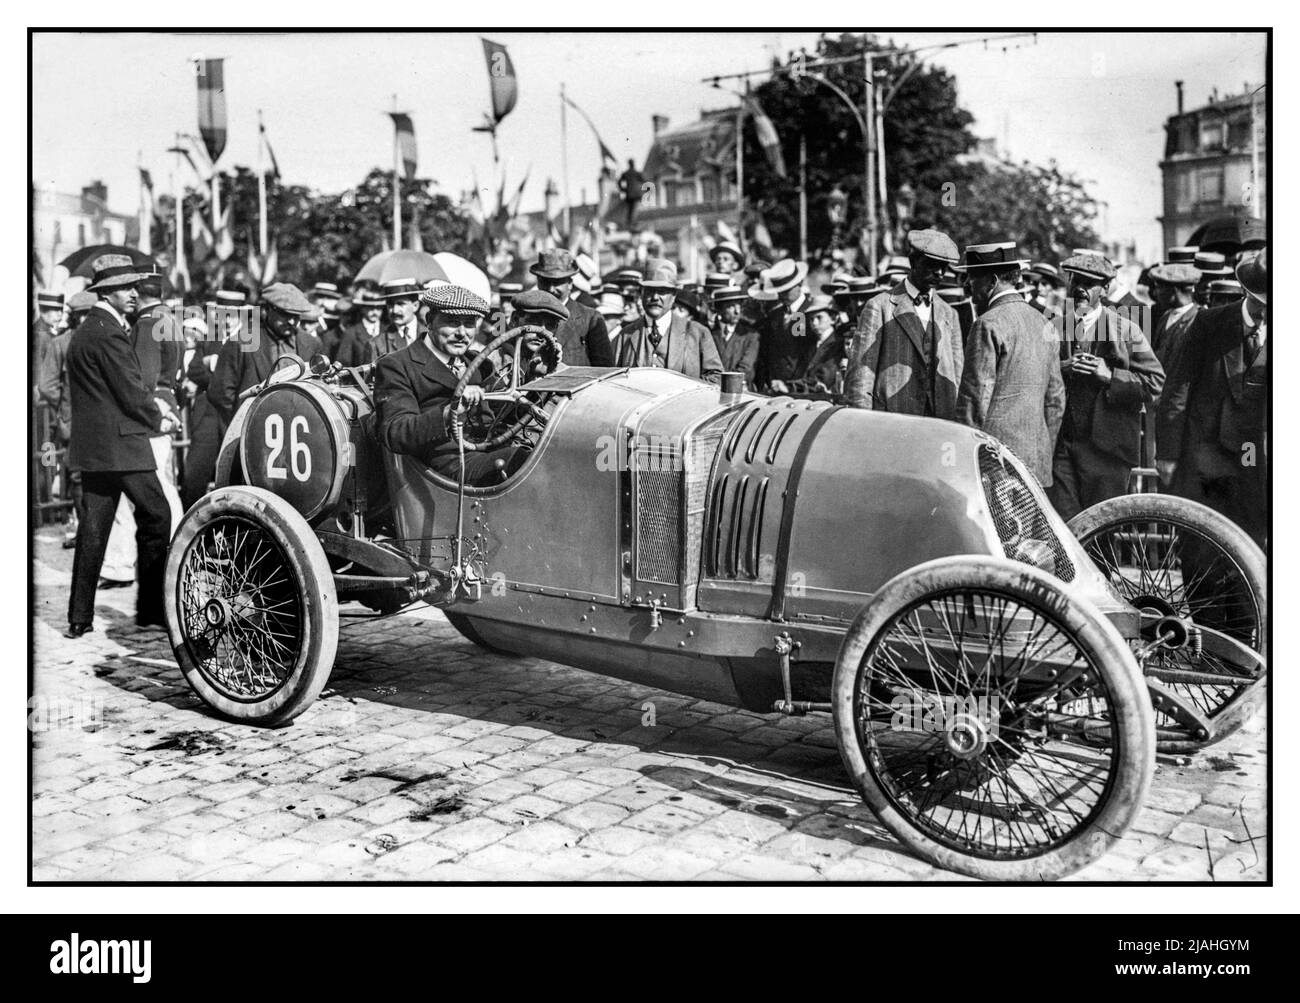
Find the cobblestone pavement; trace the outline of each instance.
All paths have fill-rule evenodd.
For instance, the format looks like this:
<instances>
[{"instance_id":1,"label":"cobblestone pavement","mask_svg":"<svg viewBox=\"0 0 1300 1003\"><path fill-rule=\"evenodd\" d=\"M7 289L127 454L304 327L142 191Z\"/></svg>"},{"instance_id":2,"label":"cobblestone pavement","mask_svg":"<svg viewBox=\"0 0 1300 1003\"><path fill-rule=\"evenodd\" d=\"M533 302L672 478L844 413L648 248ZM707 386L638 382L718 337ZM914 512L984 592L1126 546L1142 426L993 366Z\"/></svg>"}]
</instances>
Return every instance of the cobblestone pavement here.
<instances>
[{"instance_id":1,"label":"cobblestone pavement","mask_svg":"<svg viewBox=\"0 0 1300 1003\"><path fill-rule=\"evenodd\" d=\"M499 657L478 651L433 610L343 626L336 667L323 697L285 730L265 730L228 723L207 713L174 665L164 632L134 628L134 589L101 592L95 632L77 641L63 639L70 560L51 530L36 539L35 708L32 766L33 878L38 881L91 880L954 880L910 854L883 829L848 786L827 715L781 720L630 684L544 661ZM1187 761L1161 760L1148 806L1135 828L1107 857L1077 875L1081 880L1262 880L1266 879L1265 730L1261 716L1235 737ZM653 703L654 727L643 723Z\"/></svg>"}]
</instances>

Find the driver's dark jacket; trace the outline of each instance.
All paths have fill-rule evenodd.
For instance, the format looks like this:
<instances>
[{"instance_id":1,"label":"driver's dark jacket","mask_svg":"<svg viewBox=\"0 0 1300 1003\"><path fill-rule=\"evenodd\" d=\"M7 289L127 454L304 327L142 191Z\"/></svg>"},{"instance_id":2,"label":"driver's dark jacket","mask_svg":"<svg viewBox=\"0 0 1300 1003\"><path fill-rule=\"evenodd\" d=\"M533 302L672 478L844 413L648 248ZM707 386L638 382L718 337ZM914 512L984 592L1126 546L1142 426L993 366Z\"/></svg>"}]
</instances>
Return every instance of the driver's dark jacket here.
<instances>
[{"instance_id":1,"label":"driver's dark jacket","mask_svg":"<svg viewBox=\"0 0 1300 1003\"><path fill-rule=\"evenodd\" d=\"M406 347L383 357L376 364L375 398L378 411L378 435L381 443L393 452L415 456L442 473L454 476L458 466L458 452L446 411L458 379L428 346L424 337ZM470 384L478 385L493 371L490 362L486 360L481 368L470 376Z\"/></svg>"}]
</instances>

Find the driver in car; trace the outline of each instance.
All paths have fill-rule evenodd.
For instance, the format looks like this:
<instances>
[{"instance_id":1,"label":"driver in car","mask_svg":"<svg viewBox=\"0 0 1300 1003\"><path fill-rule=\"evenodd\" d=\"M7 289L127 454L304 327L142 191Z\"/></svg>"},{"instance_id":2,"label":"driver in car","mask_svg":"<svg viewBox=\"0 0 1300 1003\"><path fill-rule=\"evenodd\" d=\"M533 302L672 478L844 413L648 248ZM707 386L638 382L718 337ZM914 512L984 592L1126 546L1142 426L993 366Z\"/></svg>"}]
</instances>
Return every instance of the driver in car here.
<instances>
[{"instance_id":1,"label":"driver in car","mask_svg":"<svg viewBox=\"0 0 1300 1003\"><path fill-rule=\"evenodd\" d=\"M392 452L416 456L444 476L457 480L460 471L458 449L453 427L457 416L469 423L484 402L483 384L494 374L488 359L472 374L460 400L461 415L455 412L454 390L469 366L480 321L489 314L489 304L471 291L458 286L443 285L424 291L420 303L429 310L426 334L408 346L381 358L376 365L375 393L380 441ZM503 446L491 451L465 451L465 482L474 485L495 484L518 468L526 460L528 449L518 446Z\"/></svg>"}]
</instances>

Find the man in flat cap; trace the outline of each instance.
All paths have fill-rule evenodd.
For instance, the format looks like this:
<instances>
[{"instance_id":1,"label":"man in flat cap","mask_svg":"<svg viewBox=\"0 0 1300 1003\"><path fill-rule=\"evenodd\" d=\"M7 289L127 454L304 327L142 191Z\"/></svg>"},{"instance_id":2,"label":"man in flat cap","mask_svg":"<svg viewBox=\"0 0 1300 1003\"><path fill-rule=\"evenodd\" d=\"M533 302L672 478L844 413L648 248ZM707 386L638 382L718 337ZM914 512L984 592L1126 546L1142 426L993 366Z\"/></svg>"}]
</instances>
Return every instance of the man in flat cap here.
<instances>
[{"instance_id":1,"label":"man in flat cap","mask_svg":"<svg viewBox=\"0 0 1300 1003\"><path fill-rule=\"evenodd\" d=\"M472 292L456 285L441 285L425 291L420 302L427 311L427 329L418 342L381 358L376 367L375 398L378 412L377 433L382 444L393 452L417 457L441 475L456 480L460 475L459 451L453 432L453 391L467 372L479 326L491 309L488 303ZM489 451L471 451L464 454L465 483L476 485L498 483L520 466L528 454L524 447L508 446ZM491 362L486 362L468 378L460 403L472 421L484 398L483 383L492 376Z\"/></svg>"},{"instance_id":2,"label":"man in flat cap","mask_svg":"<svg viewBox=\"0 0 1300 1003\"><path fill-rule=\"evenodd\" d=\"M1200 276L1192 264L1180 262L1169 262L1155 266L1150 271L1152 297L1160 312L1159 319L1155 321L1151 341L1153 351L1164 369L1168 371L1174 354L1185 337L1200 308L1194 301L1194 291Z\"/></svg>"},{"instance_id":3,"label":"man in flat cap","mask_svg":"<svg viewBox=\"0 0 1300 1003\"><path fill-rule=\"evenodd\" d=\"M544 250L530 270L537 278L538 288L556 297L568 310L569 315L556 333L563 349L565 363L574 366L612 367L614 363L605 321L597 310L571 298L574 276L579 270L572 256L566 249Z\"/></svg>"},{"instance_id":4,"label":"man in flat cap","mask_svg":"<svg viewBox=\"0 0 1300 1003\"><path fill-rule=\"evenodd\" d=\"M1020 271L1028 262L1020 257L1014 240L967 246L964 265L957 268L967 276L977 317L967 337L960 389L956 407L957 419L1000 439L1044 486L1052 483L1052 457L1064 406L1064 392L1057 354L1057 333L1051 322L1024 300L1017 290Z\"/></svg>"},{"instance_id":5,"label":"man in flat cap","mask_svg":"<svg viewBox=\"0 0 1300 1003\"><path fill-rule=\"evenodd\" d=\"M676 265L667 259L647 259L641 282L644 316L624 326L622 333L619 366L661 367L674 370L696 379L718 384L721 378L722 365L711 334L705 327L678 314L673 308L678 286Z\"/></svg>"},{"instance_id":6,"label":"man in flat cap","mask_svg":"<svg viewBox=\"0 0 1300 1003\"><path fill-rule=\"evenodd\" d=\"M563 303L555 296L537 287L521 293L515 297L515 325L541 327L558 338L559 327L570 317L570 306ZM556 359L544 338L534 335L528 335L517 341L514 350L520 358L521 381L525 382L542 377L569 364L561 349L561 358Z\"/></svg>"},{"instance_id":7,"label":"man in flat cap","mask_svg":"<svg viewBox=\"0 0 1300 1003\"><path fill-rule=\"evenodd\" d=\"M1157 431L1157 466L1162 481L1172 493L1206 504L1238 524L1262 547L1266 541L1268 524L1267 423L1269 305L1267 250L1239 262L1235 273L1247 295L1242 302L1200 310L1174 360L1158 410Z\"/></svg>"},{"instance_id":8,"label":"man in flat cap","mask_svg":"<svg viewBox=\"0 0 1300 1003\"><path fill-rule=\"evenodd\" d=\"M869 301L861 316L848 356L844 401L851 406L906 414L954 419L963 364L963 351L959 319L952 307L934 292L945 271L958 263L957 247L947 235L931 228L909 231L909 273L891 289Z\"/></svg>"},{"instance_id":9,"label":"man in flat cap","mask_svg":"<svg viewBox=\"0 0 1300 1003\"><path fill-rule=\"evenodd\" d=\"M127 256L109 254L96 259L91 290L101 298L72 336L66 358L71 406L71 434L67 464L82 473L83 515L78 531L69 606L69 637L79 637L93 629L95 596L110 531L123 494L132 502L135 512L138 589L136 623L143 627L164 626L163 577L172 516L157 474L157 463L150 439L177 426L177 416L155 398L152 386L146 385L132 343L127 318L136 311L138 283L146 277Z\"/></svg>"},{"instance_id":10,"label":"man in flat cap","mask_svg":"<svg viewBox=\"0 0 1300 1003\"><path fill-rule=\"evenodd\" d=\"M1141 465L1141 432L1143 407L1151 407L1160 395L1166 375L1140 327L1102 302L1102 296L1116 275L1115 267L1104 257L1088 254L1071 256L1061 264L1067 279L1067 307L1058 351L1066 392L1066 408L1054 456L1050 497L1059 514L1067 521L1084 509L1127 492L1131 471Z\"/></svg>"},{"instance_id":11,"label":"man in flat cap","mask_svg":"<svg viewBox=\"0 0 1300 1003\"><path fill-rule=\"evenodd\" d=\"M711 330L723 372L740 372L744 374L746 387L751 390L754 386L757 360L760 346L760 332L741 317L741 313L748 298L744 290L734 286L724 286L713 291L711 298L716 316Z\"/></svg>"},{"instance_id":12,"label":"man in flat cap","mask_svg":"<svg viewBox=\"0 0 1300 1003\"><path fill-rule=\"evenodd\" d=\"M247 338L230 338L220 348L216 365L207 389L207 398L227 426L237 408L239 395L245 390L267 380L282 357L296 357L305 362L320 352L320 341L310 330L319 313L296 286L285 283L276 283L262 290L258 322Z\"/></svg>"}]
</instances>

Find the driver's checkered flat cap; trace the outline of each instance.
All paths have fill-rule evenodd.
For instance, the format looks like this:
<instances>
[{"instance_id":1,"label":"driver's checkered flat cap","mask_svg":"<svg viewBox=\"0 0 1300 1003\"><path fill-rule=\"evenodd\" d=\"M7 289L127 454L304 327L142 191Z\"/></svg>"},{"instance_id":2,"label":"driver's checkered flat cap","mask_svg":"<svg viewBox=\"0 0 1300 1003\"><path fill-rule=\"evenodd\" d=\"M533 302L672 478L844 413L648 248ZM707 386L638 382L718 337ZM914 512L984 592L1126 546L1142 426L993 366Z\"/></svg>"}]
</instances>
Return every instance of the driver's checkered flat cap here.
<instances>
[{"instance_id":1,"label":"driver's checkered flat cap","mask_svg":"<svg viewBox=\"0 0 1300 1003\"><path fill-rule=\"evenodd\" d=\"M424 291L420 300L421 304L429 307L438 312L450 314L487 316L491 309L487 302L471 291L456 285L445 284L432 287Z\"/></svg>"}]
</instances>

